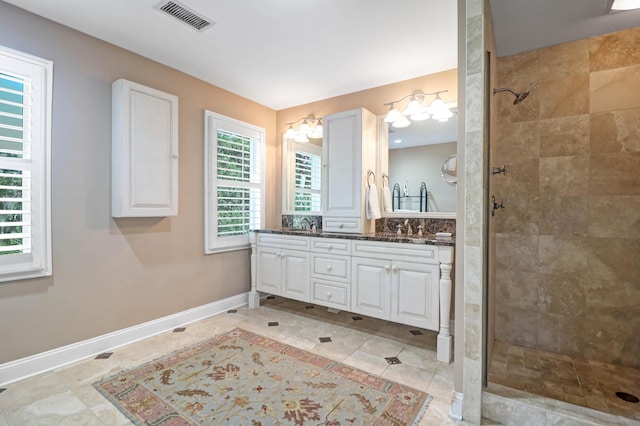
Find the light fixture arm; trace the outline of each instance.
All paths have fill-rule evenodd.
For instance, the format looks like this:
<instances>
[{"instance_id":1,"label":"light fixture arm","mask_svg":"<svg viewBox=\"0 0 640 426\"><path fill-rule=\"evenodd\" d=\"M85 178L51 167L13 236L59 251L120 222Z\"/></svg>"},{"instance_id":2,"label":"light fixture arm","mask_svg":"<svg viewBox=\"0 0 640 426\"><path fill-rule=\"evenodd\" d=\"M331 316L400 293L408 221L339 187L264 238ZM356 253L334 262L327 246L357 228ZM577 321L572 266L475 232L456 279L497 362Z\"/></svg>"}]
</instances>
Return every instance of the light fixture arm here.
<instances>
[{"instance_id":1,"label":"light fixture arm","mask_svg":"<svg viewBox=\"0 0 640 426\"><path fill-rule=\"evenodd\" d=\"M448 92L448 90L440 90L442 91L438 91L430 93L425 93L421 91L417 91L403 97L398 100L389 102L388 103L384 103L383 106L391 105L392 106L397 103L401 102L409 98L420 98L420 101L424 100L425 97L430 96L436 95L437 96L441 93Z\"/></svg>"},{"instance_id":2,"label":"light fixture arm","mask_svg":"<svg viewBox=\"0 0 640 426\"><path fill-rule=\"evenodd\" d=\"M300 118L292 122L286 123L284 124L287 126L291 126L295 125L301 121L306 120L311 122L315 122L322 119L322 117L316 118L314 114L312 113L304 117Z\"/></svg>"}]
</instances>

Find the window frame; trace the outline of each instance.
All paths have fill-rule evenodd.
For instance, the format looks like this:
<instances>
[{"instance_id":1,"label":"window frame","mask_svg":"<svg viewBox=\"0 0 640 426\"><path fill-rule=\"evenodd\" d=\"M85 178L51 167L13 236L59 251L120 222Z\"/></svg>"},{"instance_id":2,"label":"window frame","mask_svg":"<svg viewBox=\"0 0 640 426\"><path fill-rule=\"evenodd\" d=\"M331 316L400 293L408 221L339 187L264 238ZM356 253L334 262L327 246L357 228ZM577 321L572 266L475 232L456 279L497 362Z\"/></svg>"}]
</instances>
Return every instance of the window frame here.
<instances>
[{"instance_id":1,"label":"window frame","mask_svg":"<svg viewBox=\"0 0 640 426\"><path fill-rule=\"evenodd\" d=\"M31 248L30 253L9 254L0 256L0 282L48 276L52 275L51 199L51 134L53 79L53 62L48 60L2 46L0 46L0 69L5 74L29 78L31 83L31 105L30 118L32 123L30 149L30 158L17 158L5 157L0 161L1 167L19 167L31 172L31 186L29 192L31 223Z\"/></svg>"},{"instance_id":2,"label":"window frame","mask_svg":"<svg viewBox=\"0 0 640 426\"><path fill-rule=\"evenodd\" d=\"M265 196L266 192L265 178L266 174L265 159L266 150L265 135L265 129L248 123L204 109L204 187L205 191L204 214L204 254L209 254L246 249L250 247L249 233L230 236L217 236L218 207L217 200L217 140L218 130L226 131L257 139L259 143L260 167L260 180L259 184L260 198L260 220L259 227L264 229L265 219Z\"/></svg>"}]
</instances>

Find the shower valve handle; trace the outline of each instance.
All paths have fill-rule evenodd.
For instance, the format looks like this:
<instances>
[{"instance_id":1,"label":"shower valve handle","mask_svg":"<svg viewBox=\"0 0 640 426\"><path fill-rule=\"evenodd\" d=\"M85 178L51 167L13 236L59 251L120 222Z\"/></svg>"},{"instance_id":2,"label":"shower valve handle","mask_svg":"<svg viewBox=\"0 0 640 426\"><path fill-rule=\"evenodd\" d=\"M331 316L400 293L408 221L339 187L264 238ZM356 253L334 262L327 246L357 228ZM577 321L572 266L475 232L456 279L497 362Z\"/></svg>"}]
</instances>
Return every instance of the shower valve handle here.
<instances>
[{"instance_id":1,"label":"shower valve handle","mask_svg":"<svg viewBox=\"0 0 640 426\"><path fill-rule=\"evenodd\" d=\"M498 202L497 204L495 197L496 196L492 196L492 208L491 215L494 216L495 216L495 211L498 209L503 209L505 208L504 203L502 200L499 205Z\"/></svg>"}]
</instances>

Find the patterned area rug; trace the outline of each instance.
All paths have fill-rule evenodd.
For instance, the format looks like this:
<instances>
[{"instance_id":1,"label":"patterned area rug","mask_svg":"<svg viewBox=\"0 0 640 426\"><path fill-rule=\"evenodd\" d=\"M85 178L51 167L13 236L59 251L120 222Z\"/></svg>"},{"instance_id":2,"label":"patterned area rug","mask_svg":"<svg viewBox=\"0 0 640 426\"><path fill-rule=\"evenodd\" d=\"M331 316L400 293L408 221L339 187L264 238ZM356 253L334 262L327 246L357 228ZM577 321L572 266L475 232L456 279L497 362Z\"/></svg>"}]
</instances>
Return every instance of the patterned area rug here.
<instances>
[{"instance_id":1,"label":"patterned area rug","mask_svg":"<svg viewBox=\"0 0 640 426\"><path fill-rule=\"evenodd\" d=\"M249 426L286 425L322 425L326 426L363 425L416 425L432 399L428 394L311 353L241 329L237 328L231 331L107 379L94 383L94 387L137 425L245 425Z\"/></svg>"}]
</instances>

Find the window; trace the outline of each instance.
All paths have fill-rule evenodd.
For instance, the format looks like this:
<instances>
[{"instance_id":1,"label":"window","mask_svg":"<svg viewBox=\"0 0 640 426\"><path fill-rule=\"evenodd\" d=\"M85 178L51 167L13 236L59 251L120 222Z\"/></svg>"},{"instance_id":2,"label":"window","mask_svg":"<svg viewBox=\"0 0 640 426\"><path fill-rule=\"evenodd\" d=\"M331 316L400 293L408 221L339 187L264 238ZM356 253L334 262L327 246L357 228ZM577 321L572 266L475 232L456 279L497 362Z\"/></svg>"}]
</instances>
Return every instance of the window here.
<instances>
[{"instance_id":1,"label":"window","mask_svg":"<svg viewBox=\"0 0 640 426\"><path fill-rule=\"evenodd\" d=\"M295 149L295 164L294 168L295 180L295 186L294 209L297 212L319 212L321 209L321 195L320 191L321 183L321 158L320 147L315 146L310 146L305 150ZM314 153L314 147L317 152Z\"/></svg>"},{"instance_id":2,"label":"window","mask_svg":"<svg viewBox=\"0 0 640 426\"><path fill-rule=\"evenodd\" d=\"M4 48L0 46L0 281L4 281L51 275L50 177L50 137L52 82L52 62Z\"/></svg>"},{"instance_id":3,"label":"window","mask_svg":"<svg viewBox=\"0 0 640 426\"><path fill-rule=\"evenodd\" d=\"M250 230L264 227L264 129L205 110L205 253L211 253L241 249L249 246L248 234Z\"/></svg>"}]
</instances>

